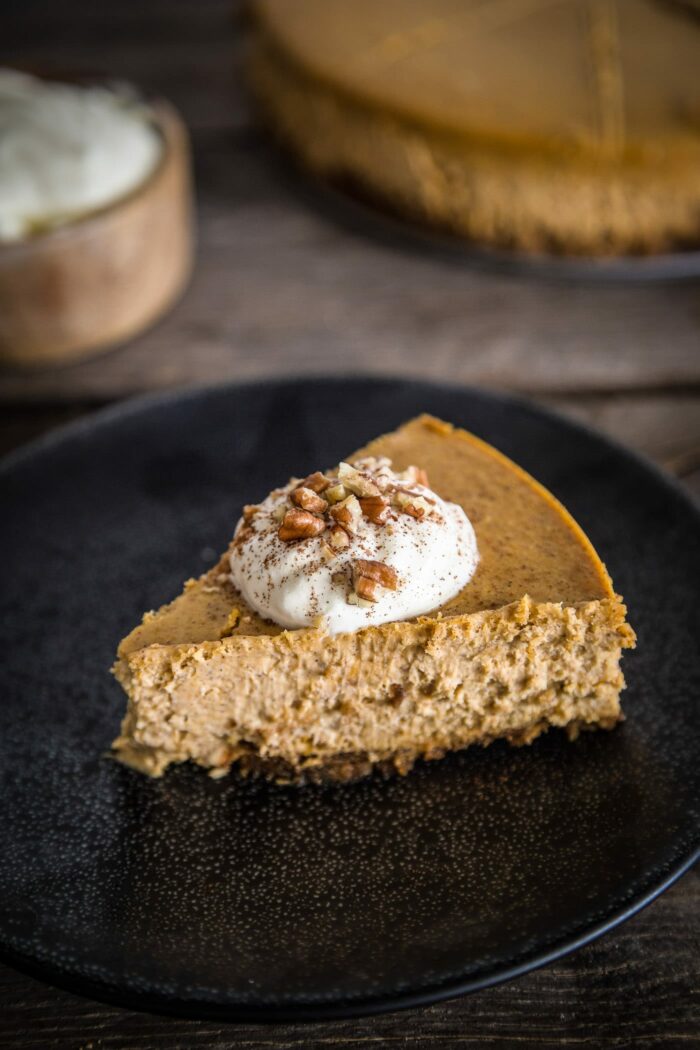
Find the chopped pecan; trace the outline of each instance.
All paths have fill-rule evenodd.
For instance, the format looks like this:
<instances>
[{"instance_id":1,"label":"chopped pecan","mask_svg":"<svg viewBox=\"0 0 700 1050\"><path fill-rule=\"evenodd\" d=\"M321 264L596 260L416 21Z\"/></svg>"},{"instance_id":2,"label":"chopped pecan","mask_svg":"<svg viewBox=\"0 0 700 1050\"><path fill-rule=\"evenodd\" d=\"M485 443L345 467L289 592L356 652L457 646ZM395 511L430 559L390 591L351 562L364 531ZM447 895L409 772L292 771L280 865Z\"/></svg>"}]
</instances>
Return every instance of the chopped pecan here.
<instances>
[{"instance_id":1,"label":"chopped pecan","mask_svg":"<svg viewBox=\"0 0 700 1050\"><path fill-rule=\"evenodd\" d=\"M357 591L357 582L362 579L368 579L390 590L397 590L399 579L395 569L385 563L373 560L355 559L352 564L353 572L353 582Z\"/></svg>"},{"instance_id":2,"label":"chopped pecan","mask_svg":"<svg viewBox=\"0 0 700 1050\"><path fill-rule=\"evenodd\" d=\"M393 487L394 483L394 476L391 470L391 460L386 457L380 457L357 461L355 464L356 468L362 472L371 474L374 484L378 487L381 492L385 492Z\"/></svg>"},{"instance_id":3,"label":"chopped pecan","mask_svg":"<svg viewBox=\"0 0 700 1050\"><path fill-rule=\"evenodd\" d=\"M340 502L330 507L330 514L337 524L341 525L348 531L352 533L355 532L357 525L361 518L362 514L361 508L358 500L353 494Z\"/></svg>"},{"instance_id":4,"label":"chopped pecan","mask_svg":"<svg viewBox=\"0 0 700 1050\"><path fill-rule=\"evenodd\" d=\"M379 595L380 585L374 580L364 576L360 576L354 580L354 592L357 596L365 601L372 602L377 602Z\"/></svg>"},{"instance_id":5,"label":"chopped pecan","mask_svg":"<svg viewBox=\"0 0 700 1050\"><path fill-rule=\"evenodd\" d=\"M253 519L258 512L259 514L260 507L257 505L245 505L243 509L243 519L246 524L249 524Z\"/></svg>"},{"instance_id":6,"label":"chopped pecan","mask_svg":"<svg viewBox=\"0 0 700 1050\"><path fill-rule=\"evenodd\" d=\"M324 492L324 498L331 504L337 503L347 498L348 492L344 485L337 483L329 486Z\"/></svg>"},{"instance_id":7,"label":"chopped pecan","mask_svg":"<svg viewBox=\"0 0 700 1050\"><path fill-rule=\"evenodd\" d=\"M305 486L300 486L291 493L291 500L298 506L305 510L315 514L322 514L328 509L328 504L326 500L315 492L312 488Z\"/></svg>"},{"instance_id":8,"label":"chopped pecan","mask_svg":"<svg viewBox=\"0 0 700 1050\"><path fill-rule=\"evenodd\" d=\"M328 542L332 548L336 550L343 549L350 545L351 540L347 532L337 524L331 528L328 538Z\"/></svg>"},{"instance_id":9,"label":"chopped pecan","mask_svg":"<svg viewBox=\"0 0 700 1050\"><path fill-rule=\"evenodd\" d=\"M317 536L325 530L326 524L324 520L302 509L291 509L286 512L278 531L279 539L286 542Z\"/></svg>"},{"instance_id":10,"label":"chopped pecan","mask_svg":"<svg viewBox=\"0 0 700 1050\"><path fill-rule=\"evenodd\" d=\"M379 473L391 471L391 460L387 457L369 457L364 457L355 461L351 466L364 473L369 473L373 475Z\"/></svg>"},{"instance_id":11,"label":"chopped pecan","mask_svg":"<svg viewBox=\"0 0 700 1050\"><path fill-rule=\"evenodd\" d=\"M390 517L390 507L389 500L382 496L359 497L360 506L365 517L371 522L378 525L382 525L386 524Z\"/></svg>"},{"instance_id":12,"label":"chopped pecan","mask_svg":"<svg viewBox=\"0 0 700 1050\"><path fill-rule=\"evenodd\" d=\"M347 463L341 462L338 468L338 477L341 483L354 494L358 496L374 496L379 495L380 491L378 487L370 478L363 474L354 467Z\"/></svg>"},{"instance_id":13,"label":"chopped pecan","mask_svg":"<svg viewBox=\"0 0 700 1050\"><path fill-rule=\"evenodd\" d=\"M300 487L308 488L317 494L323 491L330 485L330 481L321 471L316 471L305 478L301 483Z\"/></svg>"},{"instance_id":14,"label":"chopped pecan","mask_svg":"<svg viewBox=\"0 0 700 1050\"><path fill-rule=\"evenodd\" d=\"M402 491L398 491L395 498L396 503L403 512L419 520L423 518L432 511L432 505L425 498L419 495Z\"/></svg>"}]
</instances>

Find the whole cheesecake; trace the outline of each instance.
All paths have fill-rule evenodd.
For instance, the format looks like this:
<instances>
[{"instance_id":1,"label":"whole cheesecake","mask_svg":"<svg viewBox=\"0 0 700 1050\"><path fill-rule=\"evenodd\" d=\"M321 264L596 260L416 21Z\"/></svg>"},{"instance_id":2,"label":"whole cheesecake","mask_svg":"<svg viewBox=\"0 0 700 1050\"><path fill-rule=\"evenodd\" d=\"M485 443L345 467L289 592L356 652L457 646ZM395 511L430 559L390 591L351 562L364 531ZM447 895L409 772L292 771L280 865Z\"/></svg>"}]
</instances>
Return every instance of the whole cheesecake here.
<instances>
[{"instance_id":1,"label":"whole cheesecake","mask_svg":"<svg viewBox=\"0 0 700 1050\"><path fill-rule=\"evenodd\" d=\"M662 252L700 244L700 22L690 6L675 0L381 0L255 0L249 76L262 113L279 137L316 173L418 221L484 244L529 252L593 256Z\"/></svg>"},{"instance_id":2,"label":"whole cheesecake","mask_svg":"<svg viewBox=\"0 0 700 1050\"><path fill-rule=\"evenodd\" d=\"M256 514L266 516L265 505L246 509L229 550L208 574L188 582L179 598L145 618L120 644L114 672L128 694L128 709L114 748L119 760L157 777L172 763L191 760L221 776L234 765L284 781L355 778L375 768L406 772L417 758L439 759L445 752L503 737L514 743L528 743L550 726L565 728L572 737L582 728L612 727L620 720L621 650L634 645L634 633L625 620L625 609L591 543L560 503L524 471L477 437L424 415L378 439L350 458L356 464L391 462L394 470L416 471L430 479L431 491L455 509L479 548L465 583L438 607L424 614L361 627L363 606L372 614L377 582L392 588L392 567L360 560L361 573L340 612L359 616L360 628L331 632L321 616L304 628L288 629L262 616L231 579ZM323 517L295 510L302 531L289 530L287 515L267 531L274 545L260 562L257 583L265 591L272 561L290 541L298 551L327 553L337 527L326 527ZM401 508L418 517L430 504L399 488L397 511L387 509L384 497L359 498L371 535L400 526ZM320 498L296 479L288 491L301 506L329 505L334 482ZM430 586L431 566L421 560L408 573Z\"/></svg>"}]
</instances>

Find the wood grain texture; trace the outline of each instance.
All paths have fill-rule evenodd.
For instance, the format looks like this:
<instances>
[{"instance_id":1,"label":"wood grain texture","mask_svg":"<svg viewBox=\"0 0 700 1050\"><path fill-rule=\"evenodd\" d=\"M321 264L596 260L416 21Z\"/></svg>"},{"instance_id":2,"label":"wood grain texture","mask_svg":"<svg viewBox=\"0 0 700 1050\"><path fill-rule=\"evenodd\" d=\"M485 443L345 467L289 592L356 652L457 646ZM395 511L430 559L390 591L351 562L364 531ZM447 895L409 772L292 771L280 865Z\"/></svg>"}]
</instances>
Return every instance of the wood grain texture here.
<instances>
[{"instance_id":1,"label":"wood grain texture","mask_svg":"<svg viewBox=\"0 0 700 1050\"><path fill-rule=\"evenodd\" d=\"M179 305L157 326L114 353L72 366L28 376L6 371L0 373L0 397L20 399L119 397L146 389L261 375L321 372L392 372L536 392L646 390L658 387L700 389L699 296L694 284L631 286L538 281L479 270L427 252L408 252L405 247L354 233L299 194L296 183L279 169L279 162L252 131L201 133L194 138L199 215L199 248L194 280Z\"/></svg>"},{"instance_id":2,"label":"wood grain texture","mask_svg":"<svg viewBox=\"0 0 700 1050\"><path fill-rule=\"evenodd\" d=\"M0 373L1 448L7 450L54 426L129 394L195 382L292 373L369 371L428 377L525 391L557 410L603 429L673 471L700 500L700 295L696 283L636 286L537 281L489 271L364 235L302 194L254 129L239 80L241 4L222 0L126 0L119 4L7 0L0 42L0 60L78 72L112 72L140 83L147 92L168 96L185 116L193 135L199 203L199 246L195 280L175 310L151 331L115 352L73 366L24 375L6 369ZM302 1026L234 1026L156 1017L105 1006L56 990L0 965L0 1049L5 1050L261 1050L395 1047L418 1048L674 1048L700 1047L700 873L694 871L622 928L560 962L503 986L434 1007L361 1020Z\"/></svg>"}]
</instances>

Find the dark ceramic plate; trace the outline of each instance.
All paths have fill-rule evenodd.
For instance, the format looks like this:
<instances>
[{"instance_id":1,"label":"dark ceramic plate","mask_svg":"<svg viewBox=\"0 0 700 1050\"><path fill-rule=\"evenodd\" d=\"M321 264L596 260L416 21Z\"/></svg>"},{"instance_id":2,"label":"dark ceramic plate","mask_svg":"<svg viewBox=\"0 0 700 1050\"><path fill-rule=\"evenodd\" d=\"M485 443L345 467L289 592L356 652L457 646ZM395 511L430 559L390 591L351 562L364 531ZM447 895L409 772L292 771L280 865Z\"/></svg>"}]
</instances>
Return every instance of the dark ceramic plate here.
<instances>
[{"instance_id":1,"label":"dark ceramic plate","mask_svg":"<svg viewBox=\"0 0 700 1050\"><path fill-rule=\"evenodd\" d=\"M609 929L648 902L691 863L697 850L700 753L698 622L699 515L682 493L649 465L592 433L519 402L466 390L410 382L351 379L231 386L133 402L63 430L9 459L1 472L0 548L3 554L0 756L3 782L1 802L0 946L16 966L93 997L148 1009L233 1018L282 1019L361 1014L436 1000L504 980L555 958ZM595 542L628 602L640 647L626 658L628 722L611 733L588 733L573 745L553 731L526 749L476 748L392 780L370 779L351 786L292 789L228 779L213 781L198 769L182 767L153 782L103 757L121 716L124 699L108 671L117 642L144 611L174 596L184 578L205 569L228 540L242 503L260 498L279 480L336 461L350 450L424 409L472 429L530 469L568 505Z\"/></svg>"}]
</instances>

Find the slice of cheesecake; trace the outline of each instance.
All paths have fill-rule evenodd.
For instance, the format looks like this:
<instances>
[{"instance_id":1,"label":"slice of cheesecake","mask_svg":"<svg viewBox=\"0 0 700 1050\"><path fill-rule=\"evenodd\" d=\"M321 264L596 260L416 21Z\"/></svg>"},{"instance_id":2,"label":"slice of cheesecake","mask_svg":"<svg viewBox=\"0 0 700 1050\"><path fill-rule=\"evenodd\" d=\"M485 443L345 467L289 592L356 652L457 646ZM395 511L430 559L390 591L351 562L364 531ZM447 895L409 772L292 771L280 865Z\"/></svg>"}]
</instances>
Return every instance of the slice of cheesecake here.
<instances>
[{"instance_id":1,"label":"slice of cheesecake","mask_svg":"<svg viewBox=\"0 0 700 1050\"><path fill-rule=\"evenodd\" d=\"M157 777L172 763L191 760L221 776L236 762L242 772L259 771L280 781L355 778L376 766L406 772L417 758L437 758L449 751L503 737L513 743L528 743L550 726L566 728L571 738L582 728L613 727L621 717L619 694L625 684L619 667L622 649L634 646L635 638L605 568L586 536L560 503L524 471L479 438L425 415L378 439L350 458L388 457L397 471L416 465L426 471L435 494L464 508L476 534L480 559L474 576L458 595L431 614L330 635L322 625L288 631L256 614L231 583L229 552L204 577L186 582L182 595L156 612L150 612L120 644L114 672L128 694L128 709L113 750L121 761Z\"/></svg>"}]
</instances>

